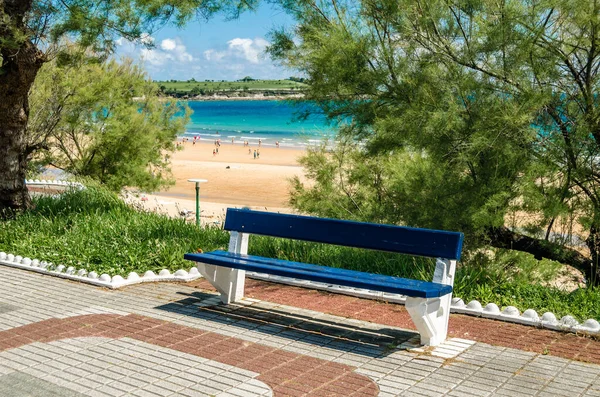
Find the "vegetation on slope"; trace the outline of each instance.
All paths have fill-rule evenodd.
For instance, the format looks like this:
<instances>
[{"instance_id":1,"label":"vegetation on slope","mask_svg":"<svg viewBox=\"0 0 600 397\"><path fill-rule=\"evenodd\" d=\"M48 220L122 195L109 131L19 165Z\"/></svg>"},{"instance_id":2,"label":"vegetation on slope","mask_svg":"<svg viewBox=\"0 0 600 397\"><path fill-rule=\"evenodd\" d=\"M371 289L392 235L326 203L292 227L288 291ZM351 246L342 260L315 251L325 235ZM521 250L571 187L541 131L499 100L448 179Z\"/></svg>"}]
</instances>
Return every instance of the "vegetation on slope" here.
<instances>
[{"instance_id":1,"label":"vegetation on slope","mask_svg":"<svg viewBox=\"0 0 600 397\"><path fill-rule=\"evenodd\" d=\"M177 81L173 80L165 81L156 81L155 83L163 94L174 97L191 96L200 96L225 95L235 93L242 96L252 94L262 93L264 96L297 93L301 92L307 85L297 79L273 80L258 80L246 78L239 81L217 81L213 80L197 81L193 79L185 81Z\"/></svg>"}]
</instances>

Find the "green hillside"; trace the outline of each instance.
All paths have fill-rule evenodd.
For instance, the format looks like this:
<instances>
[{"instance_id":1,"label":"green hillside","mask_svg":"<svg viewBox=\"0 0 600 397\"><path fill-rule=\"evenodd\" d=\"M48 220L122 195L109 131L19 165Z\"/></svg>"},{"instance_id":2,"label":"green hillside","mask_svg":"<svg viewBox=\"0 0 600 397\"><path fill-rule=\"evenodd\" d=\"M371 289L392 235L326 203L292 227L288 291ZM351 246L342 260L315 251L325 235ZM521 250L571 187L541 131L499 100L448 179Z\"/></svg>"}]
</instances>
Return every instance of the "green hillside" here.
<instances>
[{"instance_id":1,"label":"green hillside","mask_svg":"<svg viewBox=\"0 0 600 397\"><path fill-rule=\"evenodd\" d=\"M211 95L215 93L237 91L302 91L307 85L300 81L303 79L267 80L255 80L246 78L238 81L217 81L213 80L199 81L194 80L180 81L171 80L165 81L157 81L155 82L163 93L167 95Z\"/></svg>"}]
</instances>

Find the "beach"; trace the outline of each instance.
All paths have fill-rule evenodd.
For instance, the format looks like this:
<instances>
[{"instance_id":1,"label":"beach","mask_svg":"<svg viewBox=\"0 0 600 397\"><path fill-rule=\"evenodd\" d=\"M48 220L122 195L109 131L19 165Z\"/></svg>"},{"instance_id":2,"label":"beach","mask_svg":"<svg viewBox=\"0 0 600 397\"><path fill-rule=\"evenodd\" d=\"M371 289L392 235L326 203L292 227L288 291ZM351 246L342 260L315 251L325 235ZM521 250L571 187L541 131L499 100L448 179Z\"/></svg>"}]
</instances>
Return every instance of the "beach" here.
<instances>
[{"instance_id":1,"label":"beach","mask_svg":"<svg viewBox=\"0 0 600 397\"><path fill-rule=\"evenodd\" d=\"M192 139L179 145L183 148L171 155L171 169L176 183L167 190L145 195L148 200L140 201L146 209L176 215L182 209L195 211L195 184L187 181L194 178L207 179L206 183L200 183L200 195L201 217L203 223L222 221L226 208L231 207L239 208L248 207L253 209L292 213L289 203L290 178L297 176L304 180L303 170L297 159L304 154L304 149L279 148L272 146L260 146L253 142L248 148L241 142L222 141L217 154L212 154L216 147L213 140L202 139L194 145ZM253 150L258 150L260 154L255 160Z\"/></svg>"}]
</instances>

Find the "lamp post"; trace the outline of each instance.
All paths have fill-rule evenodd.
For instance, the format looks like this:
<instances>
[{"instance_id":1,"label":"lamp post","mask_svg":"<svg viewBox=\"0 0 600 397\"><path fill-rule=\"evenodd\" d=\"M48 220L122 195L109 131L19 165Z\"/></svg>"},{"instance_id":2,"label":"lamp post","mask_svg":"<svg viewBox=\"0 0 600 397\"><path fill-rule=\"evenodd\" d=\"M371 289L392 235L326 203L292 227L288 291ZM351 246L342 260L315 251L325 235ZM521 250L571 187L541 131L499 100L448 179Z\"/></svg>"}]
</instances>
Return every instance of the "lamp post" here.
<instances>
[{"instance_id":1,"label":"lamp post","mask_svg":"<svg viewBox=\"0 0 600 397\"><path fill-rule=\"evenodd\" d=\"M188 179L188 182L194 182L195 184L196 198L196 225L199 226L200 224L200 212L199 199L200 183L204 183L209 182L205 179Z\"/></svg>"}]
</instances>

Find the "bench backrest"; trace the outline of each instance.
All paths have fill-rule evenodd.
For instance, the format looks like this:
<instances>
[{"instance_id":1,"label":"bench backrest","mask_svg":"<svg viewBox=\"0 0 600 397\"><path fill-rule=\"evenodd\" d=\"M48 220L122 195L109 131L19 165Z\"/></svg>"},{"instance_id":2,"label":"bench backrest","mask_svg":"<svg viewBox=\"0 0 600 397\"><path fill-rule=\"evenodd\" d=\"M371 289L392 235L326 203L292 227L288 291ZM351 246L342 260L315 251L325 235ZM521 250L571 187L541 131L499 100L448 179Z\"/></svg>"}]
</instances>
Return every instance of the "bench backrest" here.
<instances>
[{"instance_id":1,"label":"bench backrest","mask_svg":"<svg viewBox=\"0 0 600 397\"><path fill-rule=\"evenodd\" d=\"M462 251L463 233L453 232L350 221L257 211L233 209L228 208L224 230L324 243L409 254L414 255L459 260Z\"/></svg>"}]
</instances>

